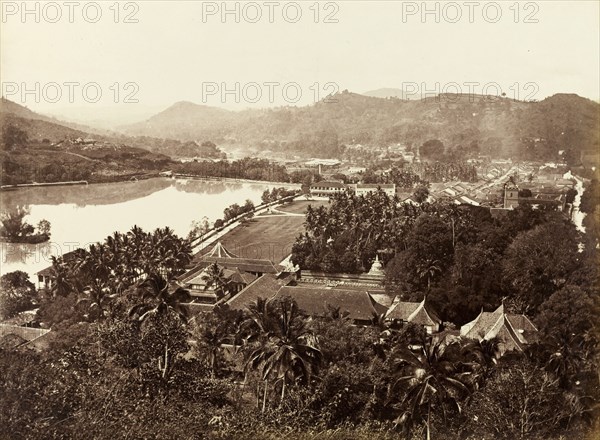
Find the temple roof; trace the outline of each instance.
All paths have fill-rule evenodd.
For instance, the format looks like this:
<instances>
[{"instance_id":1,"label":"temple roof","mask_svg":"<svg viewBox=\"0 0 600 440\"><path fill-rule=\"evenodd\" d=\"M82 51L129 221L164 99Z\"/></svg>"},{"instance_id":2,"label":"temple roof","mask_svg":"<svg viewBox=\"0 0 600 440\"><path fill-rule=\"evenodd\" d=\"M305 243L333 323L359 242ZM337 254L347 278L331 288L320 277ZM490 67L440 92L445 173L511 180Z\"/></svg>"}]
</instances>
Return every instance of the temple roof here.
<instances>
[{"instance_id":1,"label":"temple roof","mask_svg":"<svg viewBox=\"0 0 600 440\"><path fill-rule=\"evenodd\" d=\"M260 298L269 299L274 296L281 287L286 285L293 279L292 275L288 274L277 276L273 274L265 274L258 278L248 285L236 295L229 299L225 302L231 309L242 310L246 308L252 303Z\"/></svg>"},{"instance_id":2,"label":"temple roof","mask_svg":"<svg viewBox=\"0 0 600 440\"><path fill-rule=\"evenodd\" d=\"M225 248L220 241L218 241L211 251L203 256L205 257L228 258L239 258L238 256L232 253Z\"/></svg>"},{"instance_id":3,"label":"temple roof","mask_svg":"<svg viewBox=\"0 0 600 440\"><path fill-rule=\"evenodd\" d=\"M505 350L517 350L522 351L523 345L531 342L537 329L529 319L525 315L519 314L506 314L502 304L493 312L481 312L474 320L462 326L460 330L461 336L468 338L480 340L489 340L495 338L499 338L505 346Z\"/></svg>"},{"instance_id":4,"label":"temple roof","mask_svg":"<svg viewBox=\"0 0 600 440\"><path fill-rule=\"evenodd\" d=\"M407 302L399 301L394 303L388 311L386 315L386 319L394 319L417 324L433 326L438 325L443 321L426 305L426 300L425 298L420 302Z\"/></svg>"},{"instance_id":5,"label":"temple roof","mask_svg":"<svg viewBox=\"0 0 600 440\"><path fill-rule=\"evenodd\" d=\"M340 312L347 312L350 319L361 321L370 321L374 316L386 312L386 307L376 302L367 291L363 291L352 289L346 289L306 286L283 286L273 298L278 298L289 297L295 300L300 309L304 310L307 314L315 316L322 316L327 314L330 307L339 308Z\"/></svg>"},{"instance_id":6,"label":"temple roof","mask_svg":"<svg viewBox=\"0 0 600 440\"><path fill-rule=\"evenodd\" d=\"M232 269L236 268L242 271L258 273L262 274L266 273L277 274L279 271L270 260L251 259L232 257L225 258L217 257L210 257L206 256L201 258L199 265L206 265L216 263L221 266Z\"/></svg>"}]
</instances>

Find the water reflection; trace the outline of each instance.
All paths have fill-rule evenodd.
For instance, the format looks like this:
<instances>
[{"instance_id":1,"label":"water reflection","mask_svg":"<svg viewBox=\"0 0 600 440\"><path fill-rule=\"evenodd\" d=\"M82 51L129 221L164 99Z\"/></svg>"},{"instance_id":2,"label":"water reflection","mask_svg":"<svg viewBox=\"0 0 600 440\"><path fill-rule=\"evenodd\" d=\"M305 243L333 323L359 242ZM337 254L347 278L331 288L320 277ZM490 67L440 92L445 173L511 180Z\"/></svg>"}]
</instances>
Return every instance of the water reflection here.
<instances>
[{"instance_id":1,"label":"water reflection","mask_svg":"<svg viewBox=\"0 0 600 440\"><path fill-rule=\"evenodd\" d=\"M2 192L2 210L14 209L18 205L29 205L30 215L24 219L35 226L42 218L51 222L51 242L39 244L3 244L0 249L0 274L21 269L31 275L51 264L50 258L99 241L116 231L125 232L136 224L146 231L168 226L181 236L187 236L192 220L199 220L206 216L211 221L221 218L226 207L234 203L243 203L247 198L258 204L263 191L273 185L263 184L213 181L177 180L163 178L132 182L127 182L81 186L27 188Z\"/></svg>"}]
</instances>

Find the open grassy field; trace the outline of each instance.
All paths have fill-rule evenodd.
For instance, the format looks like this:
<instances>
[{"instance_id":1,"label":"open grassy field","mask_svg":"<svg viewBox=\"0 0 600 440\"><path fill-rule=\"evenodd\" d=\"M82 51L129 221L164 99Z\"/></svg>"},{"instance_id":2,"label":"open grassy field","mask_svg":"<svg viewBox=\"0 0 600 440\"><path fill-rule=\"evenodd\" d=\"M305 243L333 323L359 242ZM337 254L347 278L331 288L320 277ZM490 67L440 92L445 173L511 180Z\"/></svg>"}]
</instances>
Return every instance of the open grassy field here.
<instances>
[{"instance_id":1,"label":"open grassy field","mask_svg":"<svg viewBox=\"0 0 600 440\"><path fill-rule=\"evenodd\" d=\"M292 204L280 206L277 206L277 210L279 211L297 214L304 214L308 206L311 205L315 208L322 205L327 206L329 202L325 200L305 200L301 198L296 200Z\"/></svg>"},{"instance_id":2,"label":"open grassy field","mask_svg":"<svg viewBox=\"0 0 600 440\"><path fill-rule=\"evenodd\" d=\"M260 215L243 224L239 225L220 239L221 243L231 252L241 257L257 259L268 259L278 264L289 255L293 244L296 238L304 229L304 216L290 216L276 214L274 215ZM276 207L278 211L299 214L303 214L310 203L314 206L328 203L324 201L314 201L298 200L288 205ZM208 246L206 251L210 250L213 246Z\"/></svg>"},{"instance_id":3,"label":"open grassy field","mask_svg":"<svg viewBox=\"0 0 600 440\"><path fill-rule=\"evenodd\" d=\"M279 263L291 253L291 248L296 238L303 230L304 217L276 216L270 217L258 217L253 219L244 225L240 225L224 236L220 240L223 245L231 252L241 257L257 259L269 259L275 263Z\"/></svg>"}]
</instances>

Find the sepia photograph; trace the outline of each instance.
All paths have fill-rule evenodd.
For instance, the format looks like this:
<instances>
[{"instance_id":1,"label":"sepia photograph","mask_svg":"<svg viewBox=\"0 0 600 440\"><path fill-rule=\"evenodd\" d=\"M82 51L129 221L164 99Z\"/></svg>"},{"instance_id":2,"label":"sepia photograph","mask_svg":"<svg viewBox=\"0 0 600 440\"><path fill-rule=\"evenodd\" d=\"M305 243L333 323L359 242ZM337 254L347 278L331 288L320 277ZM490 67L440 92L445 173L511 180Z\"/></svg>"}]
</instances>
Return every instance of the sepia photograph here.
<instances>
[{"instance_id":1,"label":"sepia photograph","mask_svg":"<svg viewBox=\"0 0 600 440\"><path fill-rule=\"evenodd\" d=\"M0 440L128 439L277 440L598 440L600 429L600 0L401 1L395 0L202 1L198 0L0 1Z\"/></svg>"}]
</instances>

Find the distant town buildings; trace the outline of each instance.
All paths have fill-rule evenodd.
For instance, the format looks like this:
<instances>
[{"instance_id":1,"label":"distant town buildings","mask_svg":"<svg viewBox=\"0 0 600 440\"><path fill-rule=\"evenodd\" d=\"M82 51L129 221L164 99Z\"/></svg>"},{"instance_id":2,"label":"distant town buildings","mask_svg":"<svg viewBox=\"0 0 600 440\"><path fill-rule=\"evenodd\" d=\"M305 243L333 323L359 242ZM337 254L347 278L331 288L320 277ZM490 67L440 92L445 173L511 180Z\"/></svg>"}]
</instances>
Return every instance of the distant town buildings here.
<instances>
[{"instance_id":1,"label":"distant town buildings","mask_svg":"<svg viewBox=\"0 0 600 440\"><path fill-rule=\"evenodd\" d=\"M396 185L392 184L355 184L348 187L353 190L357 196L365 195L369 193L377 191L380 189L385 192L388 196L392 197L396 195Z\"/></svg>"},{"instance_id":2,"label":"distant town buildings","mask_svg":"<svg viewBox=\"0 0 600 440\"><path fill-rule=\"evenodd\" d=\"M503 188L504 192L503 201L503 209L511 209L515 208L519 206L519 189L517 185L511 182L505 183Z\"/></svg>"},{"instance_id":3,"label":"distant town buildings","mask_svg":"<svg viewBox=\"0 0 600 440\"><path fill-rule=\"evenodd\" d=\"M333 181L320 181L322 182L313 183L310 188L311 195L318 196L330 196L338 193L342 193L349 189L347 185L341 182Z\"/></svg>"},{"instance_id":4,"label":"distant town buildings","mask_svg":"<svg viewBox=\"0 0 600 440\"><path fill-rule=\"evenodd\" d=\"M536 185L528 185L518 186L512 181L506 182L503 187L503 209L513 209L524 203L528 203L535 209L544 208L548 207L560 211L564 211L566 203L566 191L574 186L573 180L561 179L561 185L550 188L541 187L539 183Z\"/></svg>"},{"instance_id":5,"label":"distant town buildings","mask_svg":"<svg viewBox=\"0 0 600 440\"><path fill-rule=\"evenodd\" d=\"M388 196L392 197L396 195L396 185L392 184L346 184L336 181L321 181L311 185L310 190L311 194L315 196L329 196L349 190L353 191L358 196L374 192L380 189L384 191Z\"/></svg>"}]
</instances>

